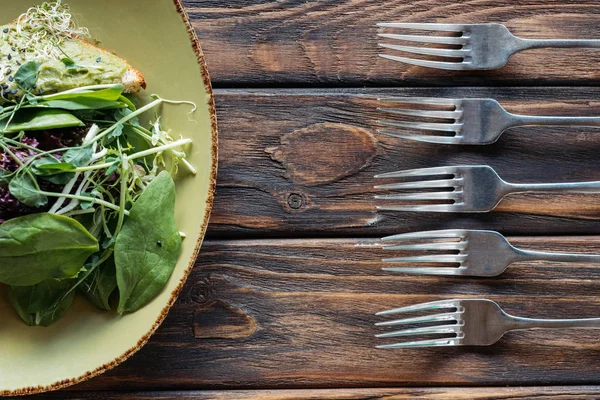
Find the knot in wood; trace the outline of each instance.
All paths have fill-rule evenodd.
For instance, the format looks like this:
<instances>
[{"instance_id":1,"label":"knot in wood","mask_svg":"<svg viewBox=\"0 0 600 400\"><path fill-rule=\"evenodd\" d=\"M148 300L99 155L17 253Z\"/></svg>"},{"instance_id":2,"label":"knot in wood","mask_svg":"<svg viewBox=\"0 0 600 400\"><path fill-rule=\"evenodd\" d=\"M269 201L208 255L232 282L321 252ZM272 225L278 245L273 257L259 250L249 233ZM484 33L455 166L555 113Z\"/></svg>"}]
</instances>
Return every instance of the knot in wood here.
<instances>
[{"instance_id":1,"label":"knot in wood","mask_svg":"<svg viewBox=\"0 0 600 400\"><path fill-rule=\"evenodd\" d=\"M296 210L300 209L303 205L304 203L303 198L300 194L294 193L293 193L288 196L287 201L288 206L293 209Z\"/></svg>"}]
</instances>

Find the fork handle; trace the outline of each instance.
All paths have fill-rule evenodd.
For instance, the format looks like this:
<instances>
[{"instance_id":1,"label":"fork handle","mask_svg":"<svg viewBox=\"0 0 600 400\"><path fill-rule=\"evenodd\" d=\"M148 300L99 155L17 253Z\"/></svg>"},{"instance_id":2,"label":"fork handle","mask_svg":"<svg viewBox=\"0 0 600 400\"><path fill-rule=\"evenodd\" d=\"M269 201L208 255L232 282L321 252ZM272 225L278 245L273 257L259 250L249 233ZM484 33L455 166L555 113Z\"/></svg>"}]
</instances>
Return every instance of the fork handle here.
<instances>
[{"instance_id":1,"label":"fork handle","mask_svg":"<svg viewBox=\"0 0 600 400\"><path fill-rule=\"evenodd\" d=\"M512 183L508 184L507 189L508 193L529 192L548 192L577 193L600 193L600 181L591 181L589 182L552 183L522 184L514 184Z\"/></svg>"},{"instance_id":2,"label":"fork handle","mask_svg":"<svg viewBox=\"0 0 600 400\"><path fill-rule=\"evenodd\" d=\"M560 262L583 263L600 263L600 255L590 254L557 253L526 250L517 249L518 261L539 261Z\"/></svg>"},{"instance_id":3,"label":"fork handle","mask_svg":"<svg viewBox=\"0 0 600 400\"><path fill-rule=\"evenodd\" d=\"M519 38L518 49L517 51L536 48L600 48L600 40L594 39L527 39Z\"/></svg>"},{"instance_id":4,"label":"fork handle","mask_svg":"<svg viewBox=\"0 0 600 400\"><path fill-rule=\"evenodd\" d=\"M526 318L511 316L509 316L511 320L511 325L510 330L548 329L562 329L571 328L594 329L600 329L600 318L570 319L542 319Z\"/></svg>"},{"instance_id":5,"label":"fork handle","mask_svg":"<svg viewBox=\"0 0 600 400\"><path fill-rule=\"evenodd\" d=\"M551 125L588 126L600 126L600 117L573 117L551 116L534 116L511 114L511 126L543 125Z\"/></svg>"}]
</instances>

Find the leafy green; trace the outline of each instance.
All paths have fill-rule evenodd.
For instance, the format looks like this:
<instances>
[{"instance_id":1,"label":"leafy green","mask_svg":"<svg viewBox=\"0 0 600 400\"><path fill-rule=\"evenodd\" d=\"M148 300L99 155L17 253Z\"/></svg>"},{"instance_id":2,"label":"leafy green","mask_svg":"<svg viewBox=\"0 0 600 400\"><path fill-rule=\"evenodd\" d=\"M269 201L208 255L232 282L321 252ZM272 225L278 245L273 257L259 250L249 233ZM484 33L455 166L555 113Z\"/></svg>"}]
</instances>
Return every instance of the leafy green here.
<instances>
[{"instance_id":1,"label":"leafy green","mask_svg":"<svg viewBox=\"0 0 600 400\"><path fill-rule=\"evenodd\" d=\"M115 111L115 118L117 121L133 113L132 109L126 108L122 108L124 109L119 109ZM134 117L128 121L128 123L134 126L140 126L138 117Z\"/></svg>"},{"instance_id":2,"label":"leafy green","mask_svg":"<svg viewBox=\"0 0 600 400\"><path fill-rule=\"evenodd\" d=\"M48 279L32 286L11 286L9 292L9 298L12 305L23 320L30 326L48 326L52 324L62 317L70 307L75 296L75 292L67 293L71 285L71 281L65 280Z\"/></svg>"},{"instance_id":3,"label":"leafy green","mask_svg":"<svg viewBox=\"0 0 600 400\"><path fill-rule=\"evenodd\" d=\"M93 150L91 146L86 146L78 148L72 148L65 152L63 156L63 162L71 164L75 166L75 167L79 167L85 165L92 159L93 155Z\"/></svg>"},{"instance_id":4,"label":"leafy green","mask_svg":"<svg viewBox=\"0 0 600 400\"><path fill-rule=\"evenodd\" d=\"M130 214L117 238L115 246L115 257L116 272L120 298L118 309L119 313L136 311L150 301L164 286L171 275L179 257L181 245L181 238L174 219L175 185L172 178L167 172L163 171L151 182L131 208Z\"/></svg>"},{"instance_id":5,"label":"leafy green","mask_svg":"<svg viewBox=\"0 0 600 400\"><path fill-rule=\"evenodd\" d=\"M32 60L27 62L20 66L16 73L14 77L17 84L20 88L26 91L30 91L36 86L40 65L38 62Z\"/></svg>"},{"instance_id":6,"label":"leafy green","mask_svg":"<svg viewBox=\"0 0 600 400\"><path fill-rule=\"evenodd\" d=\"M80 290L89 302L98 308L104 310L111 310L110 298L117 288L116 272L114 263L114 259L111 258L105 263L96 268L84 281L83 285L80 286Z\"/></svg>"},{"instance_id":7,"label":"leafy green","mask_svg":"<svg viewBox=\"0 0 600 400\"><path fill-rule=\"evenodd\" d=\"M25 93L0 109L0 151L17 170L0 170L0 186L7 187L18 200L32 207L49 206L49 212L12 219L0 226L0 283L11 285L10 294L12 305L26 322L33 325L48 325L60 318L69 307L76 292L83 293L91 303L102 309L117 308L119 313L134 311L150 301L164 287L176 264L181 246L181 238L174 222L174 183L169 173L175 173L178 161L193 173L197 172L186 159L184 148L192 140L182 138L176 139L160 127L160 118L157 114L153 122L143 117L143 127L139 119L162 104L190 104L194 103L165 100L153 94L151 103L143 105L123 95L123 86L101 84L79 88L56 94L36 95L35 79L37 72L34 64L20 71L20 83ZM29 132L87 125L88 132L83 140L79 141L80 130L55 136L67 147L58 147L54 140L39 146L26 139L36 137ZM66 67L75 70L77 65L67 55ZM65 187L48 185L43 181L48 181Z\"/></svg>"},{"instance_id":8,"label":"leafy green","mask_svg":"<svg viewBox=\"0 0 600 400\"><path fill-rule=\"evenodd\" d=\"M108 138L115 138L120 137L123 133L123 131L124 127L122 123L117 123L115 128L108 136Z\"/></svg>"},{"instance_id":9,"label":"leafy green","mask_svg":"<svg viewBox=\"0 0 600 400\"><path fill-rule=\"evenodd\" d=\"M120 167L121 166L120 162L120 158L112 157L107 157L106 161L112 163L113 163L105 172L105 176L109 176L116 172Z\"/></svg>"},{"instance_id":10,"label":"leafy green","mask_svg":"<svg viewBox=\"0 0 600 400\"><path fill-rule=\"evenodd\" d=\"M9 184L9 191L14 197L22 203L31 207L39 208L47 204L49 199L44 194L40 193L33 180L28 174L23 174L14 177Z\"/></svg>"},{"instance_id":11,"label":"leafy green","mask_svg":"<svg viewBox=\"0 0 600 400\"><path fill-rule=\"evenodd\" d=\"M45 213L39 213L9 220L0 226L0 282L16 286L31 286L48 279L62 279L75 277L81 269L87 258L99 250L98 241L78 222L71 218Z\"/></svg>"},{"instance_id":12,"label":"leafy green","mask_svg":"<svg viewBox=\"0 0 600 400\"><path fill-rule=\"evenodd\" d=\"M60 99L56 100L52 99L39 103L42 106L70 110L90 110L113 109L126 108L127 104L122 102L100 99L84 97L66 100Z\"/></svg>"},{"instance_id":13,"label":"leafy green","mask_svg":"<svg viewBox=\"0 0 600 400\"><path fill-rule=\"evenodd\" d=\"M0 168L0 187L7 187L10 181L12 173L11 172L4 169Z\"/></svg>"},{"instance_id":14,"label":"leafy green","mask_svg":"<svg viewBox=\"0 0 600 400\"><path fill-rule=\"evenodd\" d=\"M6 126L3 132L8 133L17 133L21 131L33 131L82 126L86 126L83 122L70 113L66 111L58 109L51 109L37 108L35 109L27 109L18 111L11 123Z\"/></svg>"},{"instance_id":15,"label":"leafy green","mask_svg":"<svg viewBox=\"0 0 600 400\"><path fill-rule=\"evenodd\" d=\"M81 196L85 198L89 198L90 199L89 201L85 201L81 200L80 202L80 206L82 210L86 210L90 208L94 203L93 202L94 198L95 197L90 194L86 193L82 193Z\"/></svg>"},{"instance_id":16,"label":"leafy green","mask_svg":"<svg viewBox=\"0 0 600 400\"><path fill-rule=\"evenodd\" d=\"M110 101L116 101L127 102L121 99L124 86L119 84L115 84L115 85L109 88L99 90L87 91L80 91L72 93L60 93L52 95L45 96L43 101L58 100L78 100L84 98L103 100Z\"/></svg>"},{"instance_id":17,"label":"leafy green","mask_svg":"<svg viewBox=\"0 0 600 400\"><path fill-rule=\"evenodd\" d=\"M60 173L68 172L72 172L75 168L73 164L66 162L61 162L52 157L48 156L47 157L36 159L32 164L32 169L35 174L39 176L52 175Z\"/></svg>"},{"instance_id":18,"label":"leafy green","mask_svg":"<svg viewBox=\"0 0 600 400\"><path fill-rule=\"evenodd\" d=\"M42 175L41 174L40 179L47 181L48 181L57 185L65 185L71 181L75 175L74 173L66 172L63 173L59 173L50 175Z\"/></svg>"}]
</instances>

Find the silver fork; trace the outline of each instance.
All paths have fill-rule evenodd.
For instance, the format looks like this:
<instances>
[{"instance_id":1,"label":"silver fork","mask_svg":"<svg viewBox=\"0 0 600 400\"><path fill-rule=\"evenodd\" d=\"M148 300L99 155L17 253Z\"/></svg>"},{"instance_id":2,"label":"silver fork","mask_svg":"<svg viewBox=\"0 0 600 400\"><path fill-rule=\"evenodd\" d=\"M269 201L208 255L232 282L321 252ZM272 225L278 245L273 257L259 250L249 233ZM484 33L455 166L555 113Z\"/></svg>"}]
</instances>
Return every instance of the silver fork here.
<instances>
[{"instance_id":1,"label":"silver fork","mask_svg":"<svg viewBox=\"0 0 600 400\"><path fill-rule=\"evenodd\" d=\"M411 104L433 106L445 106L454 107L454 110L447 111L439 110L420 110L401 108L379 107L378 110L392 114L436 119L453 120L449 122L416 122L381 120L376 122L393 127L431 131L442 132L452 136L412 134L402 133L385 129L379 130L378 132L396 137L425 142L443 144L474 144L481 145L495 143L503 132L512 127L532 125L559 125L600 126L600 117L569 117L547 116L530 116L513 114L508 112L494 99L462 99L398 97L390 97L377 99L382 102Z\"/></svg>"},{"instance_id":2,"label":"silver fork","mask_svg":"<svg viewBox=\"0 0 600 400\"><path fill-rule=\"evenodd\" d=\"M544 329L565 329L569 328L592 329L600 329L600 318L574 319L537 319L512 316L503 311L497 303L486 299L452 299L425 303L379 312L378 316L385 316L408 312L449 309L453 311L424 316L392 320L376 323L377 326L386 327L402 325L441 322L442 324L435 326L426 326L387 332L375 336L381 338L402 337L406 336L443 335L443 338L380 345L375 347L383 349L421 347L458 346L485 346L494 344L507 332L515 330Z\"/></svg>"},{"instance_id":3,"label":"silver fork","mask_svg":"<svg viewBox=\"0 0 600 400\"><path fill-rule=\"evenodd\" d=\"M408 190L412 192L381 195L376 195L374 199L391 200L403 203L402 205L378 205L376 209L396 211L435 212L484 212L491 211L507 194L523 192L552 192L595 193L600 192L600 181L564 183L555 183L521 184L509 183L501 179L491 167L483 165L474 166L454 166L427 168L393 172L374 176L378 179L387 178L419 178L419 181L384 184L375 186L376 189L387 189ZM413 204L416 202L432 202L435 204ZM432 192L428 189L445 190ZM426 180L437 177L442 179Z\"/></svg>"},{"instance_id":4,"label":"silver fork","mask_svg":"<svg viewBox=\"0 0 600 400\"><path fill-rule=\"evenodd\" d=\"M384 267L383 270L392 272L416 274L437 275L452 275L486 277L498 276L507 269L510 264L523 261L538 261L588 263L600 263L600 255L557 253L524 250L517 248L510 244L504 236L495 231L451 229L410 233L389 236L382 239L384 243L397 242L390 245L384 245L383 250L402 251L429 251L444 252L448 254L439 254L386 258L382 259L383 262L396 263L430 263L452 265L447 267ZM406 241L417 241L422 242L406 244Z\"/></svg>"},{"instance_id":5,"label":"silver fork","mask_svg":"<svg viewBox=\"0 0 600 400\"><path fill-rule=\"evenodd\" d=\"M525 39L514 36L504 25L495 23L477 24L447 24L425 23L378 23L378 27L447 32L461 35L456 37L439 36L396 34L381 33L377 36L389 39L412 42L451 45L459 48L445 48L417 47L393 44L379 43L381 47L408 53L437 56L449 59L445 61L434 61L384 54L380 54L381 57L414 65L447 70L484 70L495 69L503 67L514 53L528 49L549 47L558 48L600 48L600 40L593 40L575 39L571 40L553 39Z\"/></svg>"}]
</instances>

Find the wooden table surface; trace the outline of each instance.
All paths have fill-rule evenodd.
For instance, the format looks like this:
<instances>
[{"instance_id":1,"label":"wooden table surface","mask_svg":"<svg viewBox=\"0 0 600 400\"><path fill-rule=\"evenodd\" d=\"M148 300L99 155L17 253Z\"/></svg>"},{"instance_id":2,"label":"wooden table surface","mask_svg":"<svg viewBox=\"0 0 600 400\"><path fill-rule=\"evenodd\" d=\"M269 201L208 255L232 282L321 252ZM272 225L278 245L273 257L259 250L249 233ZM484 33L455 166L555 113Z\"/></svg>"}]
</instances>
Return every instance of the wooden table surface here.
<instances>
[{"instance_id":1,"label":"wooden table surface","mask_svg":"<svg viewBox=\"0 0 600 400\"><path fill-rule=\"evenodd\" d=\"M600 115L600 50L533 50L515 55L506 67L498 71L455 73L408 66L377 58L377 21L442 22L503 22L517 36L544 38L600 38L600 3L596 0L569 2L558 0L328 0L190 0L185 3L204 49L215 89L220 135L218 189L208 236L192 275L166 321L143 350L110 372L68 390L43 396L49 398L114 399L164 399L176 397L195 399L418 399L591 399L600 397L600 337L595 331L513 332L492 347L376 351L375 312L388 308L450 297L485 297L498 301L508 312L531 317L600 317L600 266L521 262L496 279L463 279L391 275L380 270L382 251L375 246L382 235L420 230L458 227L496 229L509 236L513 244L539 250L600 252L600 206L600 195L516 195L502 202L494 212L479 215L427 214L375 212L373 175L393 170L464 163L487 163L505 178L516 182L600 180L600 130L581 127L529 127L510 130L494 145L482 147L452 147L413 143L376 134L376 96L495 97L510 111L537 114Z\"/></svg>"}]
</instances>

